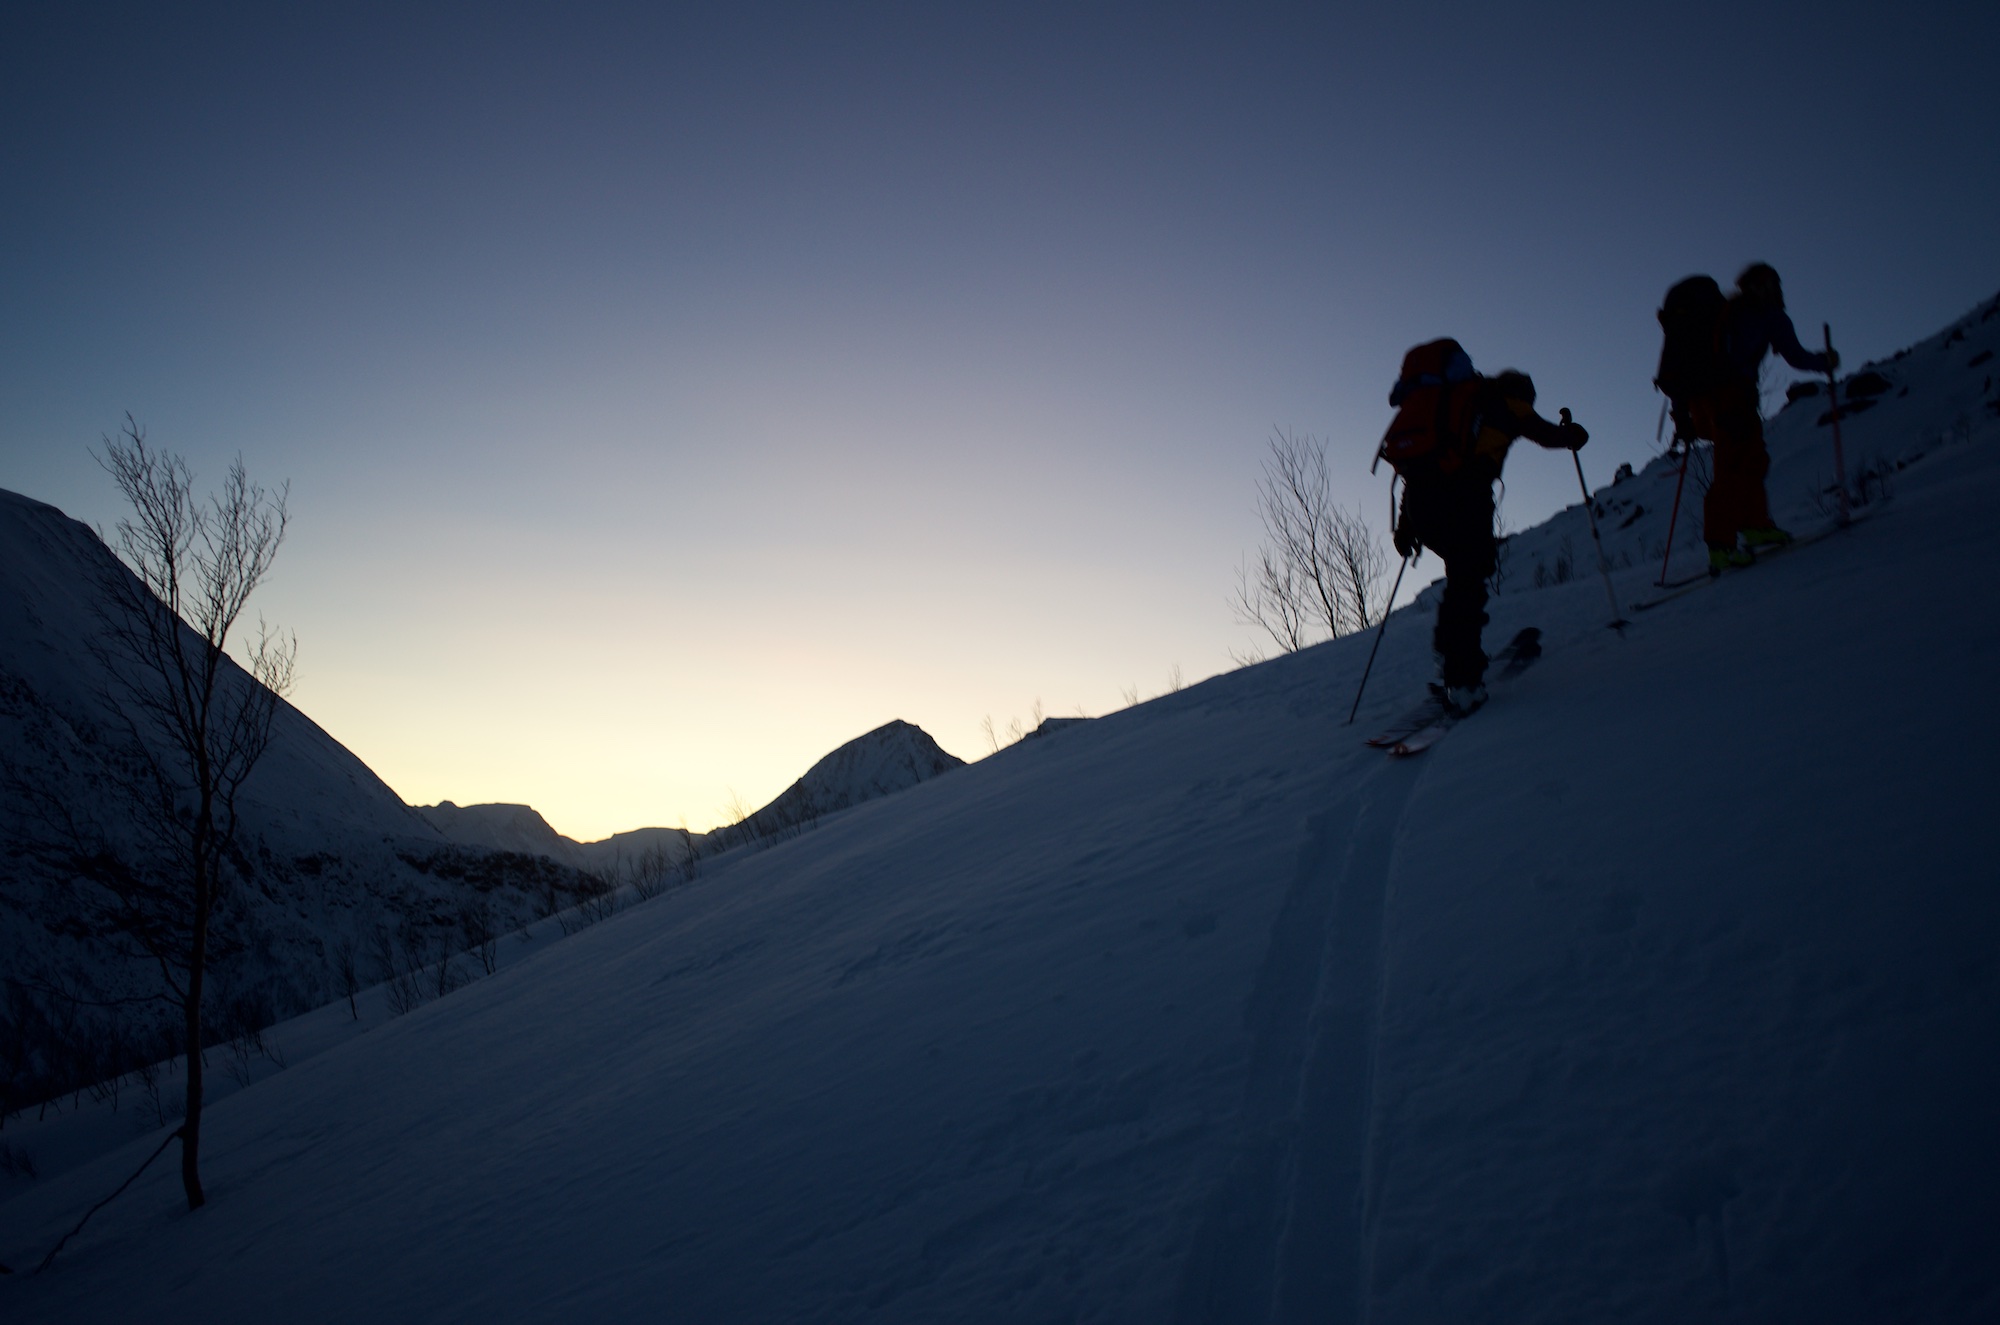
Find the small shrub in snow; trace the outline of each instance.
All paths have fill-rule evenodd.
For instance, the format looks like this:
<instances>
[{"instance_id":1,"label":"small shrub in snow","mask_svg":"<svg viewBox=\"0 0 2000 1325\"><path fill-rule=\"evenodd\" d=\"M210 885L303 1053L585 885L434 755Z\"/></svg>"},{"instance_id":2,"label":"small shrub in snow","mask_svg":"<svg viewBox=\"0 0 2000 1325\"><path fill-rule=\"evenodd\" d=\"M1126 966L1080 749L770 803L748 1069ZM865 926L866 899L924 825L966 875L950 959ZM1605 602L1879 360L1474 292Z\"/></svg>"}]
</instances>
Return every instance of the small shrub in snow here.
<instances>
[{"instance_id":1,"label":"small shrub in snow","mask_svg":"<svg viewBox=\"0 0 2000 1325\"><path fill-rule=\"evenodd\" d=\"M0 1142L0 1178L36 1180L39 1175L30 1155L25 1149L18 1149L7 1143Z\"/></svg>"},{"instance_id":2,"label":"small shrub in snow","mask_svg":"<svg viewBox=\"0 0 2000 1325\"><path fill-rule=\"evenodd\" d=\"M459 915L459 932L464 951L477 961L485 974L492 975L497 969L498 937L491 900L481 897L462 906Z\"/></svg>"},{"instance_id":3,"label":"small shrub in snow","mask_svg":"<svg viewBox=\"0 0 2000 1325\"><path fill-rule=\"evenodd\" d=\"M646 849L631 866L628 875L634 894L641 901L652 900L672 885L676 870L667 848L662 844L657 844Z\"/></svg>"},{"instance_id":4,"label":"small shrub in snow","mask_svg":"<svg viewBox=\"0 0 2000 1325\"><path fill-rule=\"evenodd\" d=\"M1846 504L1849 509L1858 509L1893 496L1895 473L1905 465L1883 459L1877 459L1860 464L1850 473L1847 485ZM1830 519L1839 517L1842 507L1840 484L1828 479L1809 488L1806 495L1808 503L1820 516Z\"/></svg>"},{"instance_id":5,"label":"small shrub in snow","mask_svg":"<svg viewBox=\"0 0 2000 1325\"><path fill-rule=\"evenodd\" d=\"M1533 577L1535 585L1539 588L1568 583L1576 577L1574 549L1569 538L1565 537L1558 547L1552 567L1546 567L1538 561Z\"/></svg>"}]
</instances>

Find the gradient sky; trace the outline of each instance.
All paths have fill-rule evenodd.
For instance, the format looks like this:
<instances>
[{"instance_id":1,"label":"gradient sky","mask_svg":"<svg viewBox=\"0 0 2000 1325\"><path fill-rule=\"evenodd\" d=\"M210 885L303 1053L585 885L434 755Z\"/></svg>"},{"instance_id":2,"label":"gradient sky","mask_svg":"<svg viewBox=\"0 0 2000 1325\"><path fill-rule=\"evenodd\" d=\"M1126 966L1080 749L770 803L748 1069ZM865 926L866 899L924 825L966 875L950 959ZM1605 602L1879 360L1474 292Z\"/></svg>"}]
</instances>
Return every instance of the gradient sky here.
<instances>
[{"instance_id":1,"label":"gradient sky","mask_svg":"<svg viewBox=\"0 0 2000 1325\"><path fill-rule=\"evenodd\" d=\"M1594 433L1581 458L1594 484L1654 453L1656 304L1675 278L1773 261L1808 340L1829 320L1850 364L1897 349L1999 290L2000 6L1784 5L1247 6L967 5L9 7L0 33L0 483L107 526L120 510L89 449L129 411L212 482L239 452L256 478L291 481L292 531L259 607L300 638L298 705L413 802L521 800L583 839L644 824L714 824L732 797L761 804L831 747L893 717L915 721L964 758L985 752L980 721L1108 709L1227 667L1255 638L1226 605L1237 563L1259 540L1253 489L1274 426L1331 439L1345 498L1385 527L1387 479L1367 472L1403 349L1450 333L1488 370L1517 365ZM1526 447L1510 463L1503 518L1521 528L1577 497L1567 459Z\"/></svg>"}]
</instances>

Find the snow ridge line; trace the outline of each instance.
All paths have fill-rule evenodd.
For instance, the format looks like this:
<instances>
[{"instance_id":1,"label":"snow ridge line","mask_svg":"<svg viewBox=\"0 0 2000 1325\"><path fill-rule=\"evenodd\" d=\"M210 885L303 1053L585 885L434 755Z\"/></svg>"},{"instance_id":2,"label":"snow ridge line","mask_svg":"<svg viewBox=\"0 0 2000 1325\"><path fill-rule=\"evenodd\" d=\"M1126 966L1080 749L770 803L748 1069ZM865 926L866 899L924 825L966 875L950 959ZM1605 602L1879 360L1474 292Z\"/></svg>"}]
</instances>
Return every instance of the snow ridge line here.
<instances>
[{"instance_id":1,"label":"snow ridge line","mask_svg":"<svg viewBox=\"0 0 2000 1325\"><path fill-rule=\"evenodd\" d=\"M1174 1322L1342 1321L1359 1319L1363 1241L1362 1211L1384 892L1396 831L1422 765L1399 761L1378 765L1332 810L1313 817L1244 1015L1251 1037L1235 1161L1205 1203L1182 1270L1173 1316Z\"/></svg>"}]
</instances>

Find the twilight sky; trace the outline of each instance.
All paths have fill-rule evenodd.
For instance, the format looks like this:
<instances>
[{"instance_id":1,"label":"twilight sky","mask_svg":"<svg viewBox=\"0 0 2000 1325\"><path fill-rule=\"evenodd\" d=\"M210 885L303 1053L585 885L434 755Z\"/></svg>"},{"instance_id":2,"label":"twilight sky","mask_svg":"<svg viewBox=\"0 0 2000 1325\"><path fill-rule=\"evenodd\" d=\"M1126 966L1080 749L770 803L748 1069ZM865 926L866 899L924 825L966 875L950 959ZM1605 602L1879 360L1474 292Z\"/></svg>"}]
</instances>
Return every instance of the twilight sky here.
<instances>
[{"instance_id":1,"label":"twilight sky","mask_svg":"<svg viewBox=\"0 0 2000 1325\"><path fill-rule=\"evenodd\" d=\"M129 411L211 482L240 451L254 478L292 481L293 530L259 607L300 638L299 705L413 802L521 800L583 839L649 823L709 827L732 798L761 804L831 747L893 717L915 721L964 758L985 752L980 719L1095 713L1223 669L1255 639L1226 605L1238 560L1258 542L1253 489L1274 426L1330 438L1347 499L1386 529L1387 479L1367 472L1403 349L1455 334L1482 368L1521 367L1594 433L1581 458L1593 485L1654 453L1656 304L1675 278L1771 260L1807 340L1828 320L1849 363L1894 351L1999 290L2000 7L1964 5L826 5L10 6L0 29L0 483L107 527L120 509L89 449ZM1510 463L1503 518L1522 528L1578 495L1567 459L1525 446Z\"/></svg>"}]
</instances>

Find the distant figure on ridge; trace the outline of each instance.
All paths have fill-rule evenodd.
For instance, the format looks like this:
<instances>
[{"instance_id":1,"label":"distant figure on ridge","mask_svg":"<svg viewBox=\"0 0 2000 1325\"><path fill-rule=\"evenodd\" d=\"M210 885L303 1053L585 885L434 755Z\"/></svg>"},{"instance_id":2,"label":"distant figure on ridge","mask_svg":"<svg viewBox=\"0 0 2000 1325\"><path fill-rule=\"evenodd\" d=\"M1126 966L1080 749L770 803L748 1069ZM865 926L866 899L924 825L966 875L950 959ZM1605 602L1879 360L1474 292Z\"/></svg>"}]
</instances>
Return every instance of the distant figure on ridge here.
<instances>
[{"instance_id":1,"label":"distant figure on ridge","mask_svg":"<svg viewBox=\"0 0 2000 1325\"><path fill-rule=\"evenodd\" d=\"M1489 659L1481 644L1489 581L1498 563L1493 490L1513 441L1525 436L1546 448L1580 450L1589 434L1574 422L1552 423L1534 411L1535 389L1527 375L1510 369L1490 379L1476 373L1467 354L1455 340L1441 339L1410 349L1388 400L1398 410L1379 451L1405 481L1394 544L1405 560L1427 547L1445 561L1446 579L1434 634L1441 675L1432 688L1448 713L1458 716L1474 711L1486 698L1484 678Z\"/></svg>"},{"instance_id":2,"label":"distant figure on ridge","mask_svg":"<svg viewBox=\"0 0 2000 1325\"><path fill-rule=\"evenodd\" d=\"M1658 316L1666 336L1656 385L1669 397L1678 438L1713 442L1713 474L1704 505L1704 534L1711 572L1751 563L1756 548L1790 542L1790 534L1774 525L1764 484L1770 463L1763 432L1758 377L1765 356L1774 349L1796 370L1829 374L1839 367L1836 353L1814 353L1802 347L1786 309L1779 275L1768 263L1747 266L1736 280L1736 292L1725 300L1715 280L1705 276L1688 277L1671 288Z\"/></svg>"}]
</instances>

